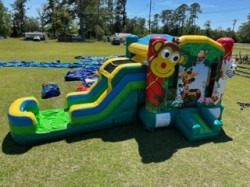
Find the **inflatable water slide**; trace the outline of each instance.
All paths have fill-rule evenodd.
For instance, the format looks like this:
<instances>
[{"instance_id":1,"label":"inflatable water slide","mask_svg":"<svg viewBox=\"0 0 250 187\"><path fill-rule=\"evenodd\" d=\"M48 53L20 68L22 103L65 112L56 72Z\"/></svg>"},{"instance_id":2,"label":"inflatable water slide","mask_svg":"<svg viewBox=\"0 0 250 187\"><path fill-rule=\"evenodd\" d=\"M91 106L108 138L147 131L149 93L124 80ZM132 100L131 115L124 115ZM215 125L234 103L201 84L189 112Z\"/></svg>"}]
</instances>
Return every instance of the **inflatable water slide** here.
<instances>
[{"instance_id":1,"label":"inflatable water slide","mask_svg":"<svg viewBox=\"0 0 250 187\"><path fill-rule=\"evenodd\" d=\"M223 125L221 120L223 109L222 100L225 89L226 79L233 76L235 67L231 58L233 45L233 40L230 38L222 38L215 41L205 36L193 35L189 35L178 37L162 34L150 35L143 38L133 35L128 37L126 43L126 58L122 57L107 60L100 68L98 72L98 79L87 91L69 93L66 97L66 104L65 108L58 109L40 110L37 100L34 96L20 98L14 101L9 108L8 115L10 130L11 135L14 141L20 144L27 144L64 138L73 134L107 128L132 123L138 116L145 127L150 130L160 127L175 126L183 133L188 140L195 141L214 137L218 136Z\"/></svg>"},{"instance_id":2,"label":"inflatable water slide","mask_svg":"<svg viewBox=\"0 0 250 187\"><path fill-rule=\"evenodd\" d=\"M66 98L67 102L67 107L62 109L40 110L37 100L33 97L26 97L18 99L11 104L8 114L9 122L12 136L15 141L21 144L32 143L54 139L62 138L76 133L100 129L130 123L136 119L137 109L139 105L143 104L145 92L145 66L140 63L135 62L127 58L120 58L116 59L111 59L105 62L98 73L99 74L99 78L95 84L86 92L73 92L68 94Z\"/></svg>"}]
</instances>

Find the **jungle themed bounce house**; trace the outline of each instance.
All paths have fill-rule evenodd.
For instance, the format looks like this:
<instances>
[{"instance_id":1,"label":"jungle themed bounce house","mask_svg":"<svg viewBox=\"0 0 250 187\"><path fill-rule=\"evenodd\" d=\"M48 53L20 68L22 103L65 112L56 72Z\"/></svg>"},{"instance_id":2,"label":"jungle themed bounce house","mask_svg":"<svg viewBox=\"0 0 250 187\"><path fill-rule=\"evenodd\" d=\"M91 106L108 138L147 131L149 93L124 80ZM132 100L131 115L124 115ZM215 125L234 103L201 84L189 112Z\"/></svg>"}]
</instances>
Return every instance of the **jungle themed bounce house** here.
<instances>
[{"instance_id":1,"label":"jungle themed bounce house","mask_svg":"<svg viewBox=\"0 0 250 187\"><path fill-rule=\"evenodd\" d=\"M159 35L150 35L143 38L139 38L135 35L131 35L127 38L126 45L126 57L121 57L107 60L100 68L98 72L98 79L87 91L81 92L74 92L67 94L65 108L58 109L40 110L38 103L36 98L32 96L20 98L14 101L9 108L8 116L11 135L14 141L20 144L26 144L33 143L61 138L81 132L85 132L95 130L131 123L139 117L144 126L150 130L160 127L174 126L180 130L189 141L196 141L215 137L219 135L222 127L222 121L221 121L223 109L222 100L224 94L227 77L233 77L235 66L231 57L234 43L233 39L229 38L221 38L216 41L205 36L195 35L186 35L179 37L175 37L168 35L161 34Z\"/></svg>"}]
</instances>

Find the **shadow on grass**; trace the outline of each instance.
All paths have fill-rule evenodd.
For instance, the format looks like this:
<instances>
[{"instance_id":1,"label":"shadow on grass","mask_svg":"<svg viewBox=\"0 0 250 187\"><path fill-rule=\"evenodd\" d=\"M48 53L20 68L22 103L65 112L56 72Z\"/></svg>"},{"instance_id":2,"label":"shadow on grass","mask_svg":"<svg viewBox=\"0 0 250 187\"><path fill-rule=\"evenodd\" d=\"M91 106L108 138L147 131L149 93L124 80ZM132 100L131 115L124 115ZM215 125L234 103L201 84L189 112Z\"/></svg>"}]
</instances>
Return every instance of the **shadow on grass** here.
<instances>
[{"instance_id":1,"label":"shadow on grass","mask_svg":"<svg viewBox=\"0 0 250 187\"><path fill-rule=\"evenodd\" d=\"M118 142L130 139L135 139L138 144L139 152L143 163L162 162L170 158L174 153L178 151L178 149L190 147L196 147L206 143L214 142L215 143L221 143L225 142L232 141L232 138L231 138L225 134L224 130L222 130L219 136L211 140L208 140L196 142L188 142L186 138L174 127L163 128L157 129L151 132L144 130L142 126L137 124L133 124L135 125L130 125L118 127L111 129L107 129L103 131L98 131L81 135L76 137L71 137L65 140L69 143L72 143L80 141L83 141L87 139L96 138L101 138L105 142Z\"/></svg>"},{"instance_id":2,"label":"shadow on grass","mask_svg":"<svg viewBox=\"0 0 250 187\"><path fill-rule=\"evenodd\" d=\"M151 132L144 130L142 126L137 124L120 126L108 129L101 130L92 132L83 133L76 136L69 137L65 139L68 144L73 143L90 139L95 138L99 138L106 142L119 142L131 139L135 139L138 144L139 150L138 150L141 157L143 163L162 162L169 159L176 152L180 149L190 147L196 147L209 142L217 143L221 143L231 141L233 139L225 134L224 130L222 130L219 136L211 140L202 141L196 142L188 142L186 139L176 128L172 127L157 129ZM25 147L14 143L9 133L4 140L2 148L4 153L9 154L22 154L28 151L33 147L31 146L27 146ZM35 147L42 144L36 144Z\"/></svg>"},{"instance_id":3,"label":"shadow on grass","mask_svg":"<svg viewBox=\"0 0 250 187\"><path fill-rule=\"evenodd\" d=\"M8 133L4 139L2 143L2 152L4 152L6 154L14 155L21 154L25 153L31 149L32 148L31 144L30 146L26 146L20 145L14 142L12 138L10 133Z\"/></svg>"}]
</instances>

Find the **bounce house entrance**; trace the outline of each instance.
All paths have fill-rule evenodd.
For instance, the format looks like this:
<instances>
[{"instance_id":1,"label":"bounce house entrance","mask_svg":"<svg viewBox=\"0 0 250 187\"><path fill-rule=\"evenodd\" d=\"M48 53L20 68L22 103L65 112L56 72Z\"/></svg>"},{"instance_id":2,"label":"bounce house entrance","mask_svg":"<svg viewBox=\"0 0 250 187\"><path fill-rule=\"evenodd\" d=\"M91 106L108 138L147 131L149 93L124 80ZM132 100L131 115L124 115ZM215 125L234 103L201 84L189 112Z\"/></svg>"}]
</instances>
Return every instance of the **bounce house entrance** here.
<instances>
[{"instance_id":1,"label":"bounce house entrance","mask_svg":"<svg viewBox=\"0 0 250 187\"><path fill-rule=\"evenodd\" d=\"M178 79L176 93L177 97L175 98L181 100L182 105L182 109L178 113L175 122L176 127L191 141L197 140L205 138L217 136L222 126L222 122L215 117L214 118L213 111L205 107L199 107L205 98L211 98L216 79L216 77L218 70L218 63L212 63L208 65L202 61L196 61L198 62L194 65L186 67L187 66L179 66L178 73Z\"/></svg>"}]
</instances>

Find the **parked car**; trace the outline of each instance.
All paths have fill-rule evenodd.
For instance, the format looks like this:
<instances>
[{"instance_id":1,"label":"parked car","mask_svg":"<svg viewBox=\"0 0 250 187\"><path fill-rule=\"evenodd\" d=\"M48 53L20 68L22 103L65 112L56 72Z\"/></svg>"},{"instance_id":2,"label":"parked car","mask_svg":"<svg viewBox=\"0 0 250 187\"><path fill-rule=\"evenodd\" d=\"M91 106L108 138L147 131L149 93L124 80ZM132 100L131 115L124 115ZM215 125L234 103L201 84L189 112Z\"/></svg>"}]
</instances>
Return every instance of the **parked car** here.
<instances>
[{"instance_id":1,"label":"parked car","mask_svg":"<svg viewBox=\"0 0 250 187\"><path fill-rule=\"evenodd\" d=\"M120 45L121 41L120 43L120 39L116 38L113 38L112 42L110 43L113 45Z\"/></svg>"}]
</instances>

